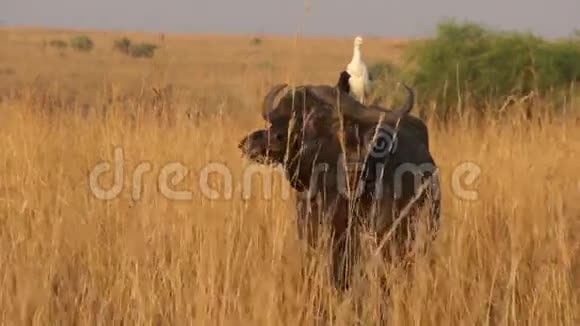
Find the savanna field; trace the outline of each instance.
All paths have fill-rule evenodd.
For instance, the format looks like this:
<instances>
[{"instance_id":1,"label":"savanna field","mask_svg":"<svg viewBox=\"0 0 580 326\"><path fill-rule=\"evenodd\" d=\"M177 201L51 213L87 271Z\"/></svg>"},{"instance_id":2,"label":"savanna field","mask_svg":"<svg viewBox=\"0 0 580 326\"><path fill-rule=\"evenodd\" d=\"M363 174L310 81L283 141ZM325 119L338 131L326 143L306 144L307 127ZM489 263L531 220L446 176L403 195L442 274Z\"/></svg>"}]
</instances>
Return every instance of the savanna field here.
<instances>
[{"instance_id":1,"label":"savanna field","mask_svg":"<svg viewBox=\"0 0 580 326\"><path fill-rule=\"evenodd\" d=\"M0 322L5 325L317 325L322 324L355 325L577 325L580 321L580 121L577 114L580 99L569 101L565 115L550 115L540 99L530 106L539 115L527 120L522 103L509 106L500 118L467 116L445 124L427 114L432 152L441 169L443 188L442 224L440 234L427 252L409 269L372 258L373 242L364 247L369 258L358 268L354 287L343 295L332 289L327 271L327 254L323 249L313 253L297 238L292 197L285 198L286 184L274 168L255 168L242 156L237 144L247 133L264 126L259 113L262 98L272 85L282 82L334 84L352 54L352 39L260 38L259 42L251 36L124 34L109 32L88 32L96 46L87 53L45 45L49 40L74 36L76 32L2 28L0 32L0 289ZM115 148L122 149L122 190L110 200L99 199L91 189L90 174L102 161L115 165ZM398 60L407 41L366 38L363 48L365 61ZM112 50L114 40L122 36L161 45L153 58L132 58ZM243 176L249 167L274 178L272 198L265 198L264 178L255 177L250 191L244 187ZM164 186L158 179L169 163L180 163L188 172L182 179L170 177ZM471 181L456 172L468 162L479 167L479 175ZM115 177L112 168L98 179L102 188L112 189ZM205 178L208 165L232 176L230 182L214 173ZM167 190L191 192L190 198L167 198ZM477 195L471 201L457 194L457 185ZM382 292L378 278L386 274L391 293ZM134 182L135 171L142 171L142 182Z\"/></svg>"}]
</instances>

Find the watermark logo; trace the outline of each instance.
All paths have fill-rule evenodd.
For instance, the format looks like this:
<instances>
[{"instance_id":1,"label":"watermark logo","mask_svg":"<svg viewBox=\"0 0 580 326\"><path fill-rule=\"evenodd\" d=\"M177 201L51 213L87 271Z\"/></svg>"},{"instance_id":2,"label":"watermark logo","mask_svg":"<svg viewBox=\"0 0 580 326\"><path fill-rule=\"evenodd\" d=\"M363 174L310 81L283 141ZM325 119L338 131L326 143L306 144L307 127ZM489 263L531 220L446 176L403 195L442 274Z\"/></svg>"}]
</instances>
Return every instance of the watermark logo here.
<instances>
[{"instance_id":1,"label":"watermark logo","mask_svg":"<svg viewBox=\"0 0 580 326\"><path fill-rule=\"evenodd\" d=\"M396 152L398 144L397 131L387 124L380 124L374 131L374 136L371 149L370 149L369 154L370 158L386 160L392 153Z\"/></svg>"},{"instance_id":2,"label":"watermark logo","mask_svg":"<svg viewBox=\"0 0 580 326\"><path fill-rule=\"evenodd\" d=\"M186 200L188 201L193 199L193 194L189 191L176 191L171 189L168 185L169 182L174 186L176 186L183 181L184 181L189 172L187 168L180 163L176 162L172 162L164 166L161 170L158 179L158 184L160 192L168 199L179 200Z\"/></svg>"},{"instance_id":3,"label":"watermark logo","mask_svg":"<svg viewBox=\"0 0 580 326\"><path fill-rule=\"evenodd\" d=\"M212 162L203 166L196 175L198 179L194 182L203 198L211 200L231 200L236 190L241 190L241 199L250 200L259 188L254 186L256 181L260 181L262 200L273 200L275 182L274 177L278 174L280 182L280 199L288 200L293 192L283 170L266 167L260 164L250 164L243 169L241 176L236 177L231 168L225 163ZM350 198L358 197L370 190L376 200L383 197L385 184L384 179L385 168L381 160L372 158L362 164L358 162L347 162L342 155L333 168L330 163L322 163L312 166L310 183L305 196L313 196L330 184L341 194ZM141 200L144 192L145 178L154 171L153 163L142 161L129 171L125 159L125 153L121 147L114 147L112 162L102 161L95 165L89 173L89 188L95 198L106 201L115 199L122 193L125 185L125 175L130 174L130 189L131 199L135 201ZM178 162L170 162L160 167L156 176L157 190L167 199L179 201L191 201L195 198L192 189L180 190L181 186L193 172L185 165ZM482 173L481 167L474 162L463 162L451 170L451 191L456 198L467 201L475 201L480 198L477 189L471 189ZM392 180L390 194L396 199L402 196L405 185L405 176L412 176L413 186L417 189L422 185L424 175L434 175L439 168L432 164L408 164L400 164L389 176ZM113 175L113 184L105 188L100 181L104 175ZM431 182L439 197L440 186L438 177ZM383 151L391 145L379 145L383 155L388 155L389 150ZM221 180L219 187L211 180ZM397 138L389 135L390 139Z\"/></svg>"},{"instance_id":4,"label":"watermark logo","mask_svg":"<svg viewBox=\"0 0 580 326\"><path fill-rule=\"evenodd\" d=\"M473 185L477 180L481 174L482 170L480 166L473 162L464 162L457 166L453 171L451 178L451 186L453 194L459 198L463 200L470 201L475 201L479 199L479 193L475 190L471 190L464 188L464 183L467 187Z\"/></svg>"},{"instance_id":5,"label":"watermark logo","mask_svg":"<svg viewBox=\"0 0 580 326\"><path fill-rule=\"evenodd\" d=\"M89 182L90 188L95 197L101 200L110 200L116 198L121 192L123 188L124 172L124 154L122 148L118 147L114 149L114 179L112 187L109 189L103 189L99 182L99 177L111 170L111 164L108 162L102 162L96 165L91 171L89 175Z\"/></svg>"},{"instance_id":6,"label":"watermark logo","mask_svg":"<svg viewBox=\"0 0 580 326\"><path fill-rule=\"evenodd\" d=\"M105 161L97 164L89 173L89 184L91 192L97 199L104 200L111 200L116 198L120 195L124 188L125 170L124 150L120 147L115 147L113 155L113 164ZM185 179L188 173L187 168L180 163L173 162L164 166L161 170L158 177L158 186L159 190L166 198L176 200L190 200L193 198L191 192L183 191L176 191L170 188L169 184L176 186ZM131 181L131 198L135 201L139 201L143 195L144 176L153 170L152 164L148 162L142 162L137 165L133 171ZM112 186L107 189L103 188L99 180L104 175L112 172L114 177Z\"/></svg>"}]
</instances>

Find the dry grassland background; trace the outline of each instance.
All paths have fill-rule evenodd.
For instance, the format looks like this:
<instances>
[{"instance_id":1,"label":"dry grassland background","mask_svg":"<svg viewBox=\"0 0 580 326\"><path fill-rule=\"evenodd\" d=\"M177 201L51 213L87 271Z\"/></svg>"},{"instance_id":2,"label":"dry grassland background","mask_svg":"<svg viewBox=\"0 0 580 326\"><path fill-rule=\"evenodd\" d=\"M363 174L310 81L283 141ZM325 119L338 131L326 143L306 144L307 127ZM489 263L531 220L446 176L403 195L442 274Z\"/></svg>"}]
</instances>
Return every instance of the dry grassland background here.
<instances>
[{"instance_id":1,"label":"dry grassland background","mask_svg":"<svg viewBox=\"0 0 580 326\"><path fill-rule=\"evenodd\" d=\"M121 34L90 31L96 47L90 54L41 46L43 41L74 36L75 32L16 29L0 29L0 323L7 325L29 324L44 325L88 324L111 325L317 325L329 318L337 325L464 325L576 325L580 320L580 267L578 259L580 240L580 125L575 117L544 116L540 121L527 121L516 112L499 121L466 119L445 126L428 119L433 154L442 170L443 194L442 231L430 250L408 271L373 259L361 266L353 289L341 296L332 290L326 271L326 252L307 253L305 245L297 239L292 198L282 199L283 180L275 178L274 198L265 201L258 181L251 198L244 199L240 190L242 172L249 165L236 146L244 135L264 125L259 116L259 104L267 89L277 82L332 84L351 57L351 39L300 39L263 37L260 45L252 44L252 37L165 35L128 34L132 39L162 44L154 59L134 59L112 51L112 44ZM107 201L96 199L89 188L89 172L101 161L113 162L115 146L124 149L124 188L117 198ZM208 199L199 188L200 172L210 163L223 163L232 171L234 188L232 198ZM179 162L190 170L184 181L171 188L192 191L192 200L180 201L165 198L156 183L161 167L170 162ZM480 165L481 175L468 189L478 192L477 201L463 201L452 192L453 170L466 160ZM396 61L406 42L366 38L363 51L368 64L385 58ZM137 165L149 161L153 170L145 174L140 200L132 200L132 174ZM391 291L389 295L379 290L378 275L387 275ZM225 189L224 181L213 177L209 182L216 189ZM103 187L113 183L113 172L102 177Z\"/></svg>"}]
</instances>

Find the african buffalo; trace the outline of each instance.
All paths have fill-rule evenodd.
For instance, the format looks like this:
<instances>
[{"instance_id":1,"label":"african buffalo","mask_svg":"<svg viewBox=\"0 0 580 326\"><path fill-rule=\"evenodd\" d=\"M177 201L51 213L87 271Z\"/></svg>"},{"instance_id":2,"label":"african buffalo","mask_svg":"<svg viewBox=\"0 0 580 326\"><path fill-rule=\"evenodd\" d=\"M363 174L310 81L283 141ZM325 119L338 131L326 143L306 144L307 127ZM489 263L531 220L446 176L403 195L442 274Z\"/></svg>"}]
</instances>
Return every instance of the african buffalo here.
<instances>
[{"instance_id":1,"label":"african buffalo","mask_svg":"<svg viewBox=\"0 0 580 326\"><path fill-rule=\"evenodd\" d=\"M281 164L286 177L296 192L296 200L299 236L314 245L318 238L319 225L327 222L332 232L333 251L332 260L333 280L338 288L347 288L361 226L381 238L389 233L389 243L401 243L413 238L413 224L419 208L426 207L430 222L436 229L439 222L440 209L439 180L436 173L437 168L429 149L429 137L426 125L419 119L408 114L414 105L414 92L404 84L408 94L407 102L399 109L387 110L375 105L364 106L338 87L322 85L310 85L297 87L286 92L275 105L276 98L288 85L276 85L264 98L262 112L263 119L270 125L268 129L256 131L244 137L239 146L246 157L262 164Z\"/></svg>"}]
</instances>

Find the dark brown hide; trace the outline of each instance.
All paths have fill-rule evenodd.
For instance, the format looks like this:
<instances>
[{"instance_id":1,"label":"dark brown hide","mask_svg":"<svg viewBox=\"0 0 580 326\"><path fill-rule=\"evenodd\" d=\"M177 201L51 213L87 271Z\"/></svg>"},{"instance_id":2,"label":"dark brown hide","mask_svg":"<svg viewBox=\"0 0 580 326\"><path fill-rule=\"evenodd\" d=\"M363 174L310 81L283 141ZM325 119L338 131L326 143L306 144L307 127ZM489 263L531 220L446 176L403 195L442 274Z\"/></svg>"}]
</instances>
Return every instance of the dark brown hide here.
<instances>
[{"instance_id":1,"label":"dark brown hide","mask_svg":"<svg viewBox=\"0 0 580 326\"><path fill-rule=\"evenodd\" d=\"M274 100L283 90L286 85L278 85L269 92L263 103L263 117L270 125L269 129L256 131L245 137L239 145L245 155L256 162L282 164L288 180L297 192L297 211L299 235L313 245L317 242L317 234L321 223L328 223L333 233L333 273L336 286L343 288L348 285L349 276L345 273L352 264L352 251L356 247L345 244L347 239L356 241L361 225L380 236L389 230L401 210L414 199L418 186L415 181L414 173L422 180L428 177L434 170L413 168L421 165L434 168L436 164L430 154L427 128L421 120L408 114L412 107L414 98L410 88L408 101L400 109L386 110L378 106L366 107L344 92L329 86L303 86L287 91L276 105ZM389 153L389 143L381 144L381 139L374 139L377 127L390 130L397 130L397 149ZM432 220L439 221L439 197L429 188L416 202L416 208L423 207L426 197L434 195L436 200L432 204ZM407 239L411 236L405 229L397 233L397 238ZM353 171L346 169L344 163L354 163L358 168ZM373 155L380 146L387 148L383 155ZM408 172L398 175L401 167L411 167ZM349 261L345 266L344 262L347 256Z\"/></svg>"}]
</instances>

